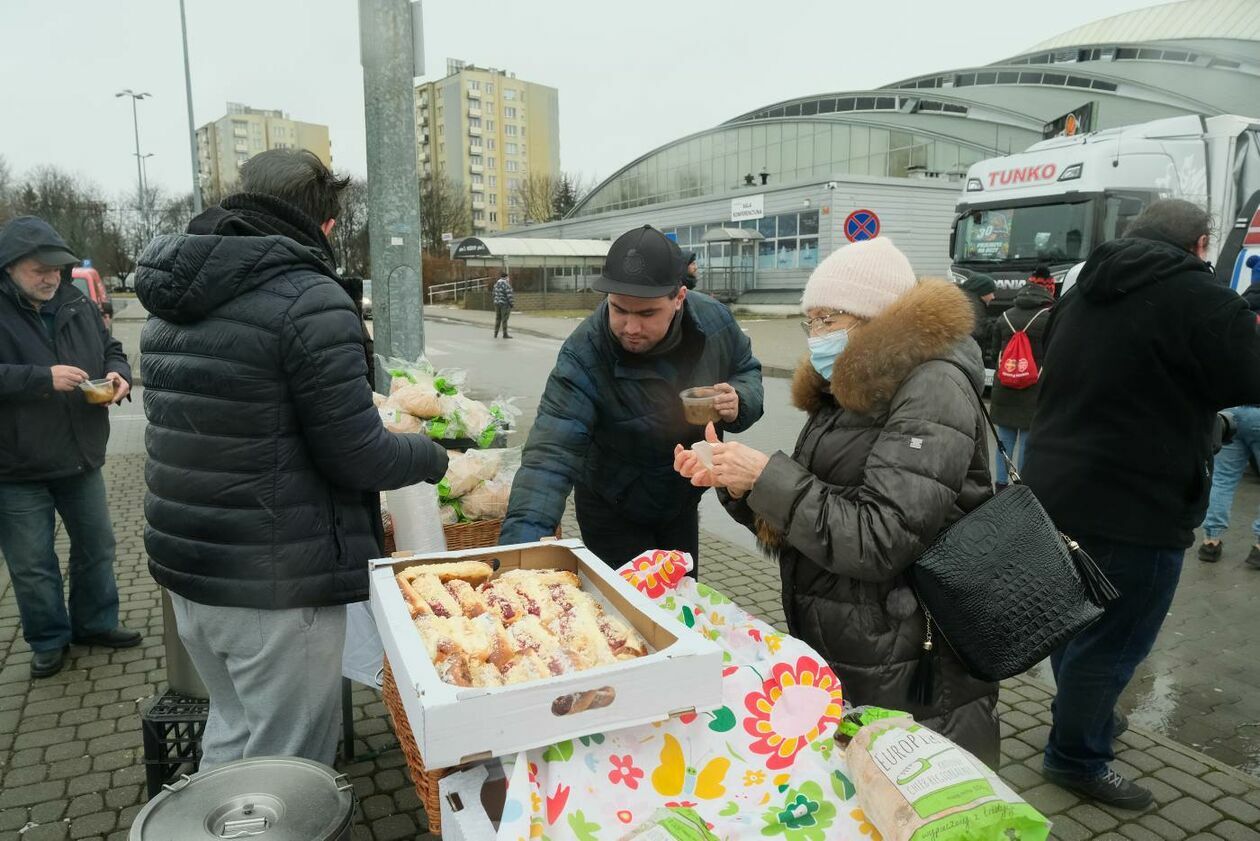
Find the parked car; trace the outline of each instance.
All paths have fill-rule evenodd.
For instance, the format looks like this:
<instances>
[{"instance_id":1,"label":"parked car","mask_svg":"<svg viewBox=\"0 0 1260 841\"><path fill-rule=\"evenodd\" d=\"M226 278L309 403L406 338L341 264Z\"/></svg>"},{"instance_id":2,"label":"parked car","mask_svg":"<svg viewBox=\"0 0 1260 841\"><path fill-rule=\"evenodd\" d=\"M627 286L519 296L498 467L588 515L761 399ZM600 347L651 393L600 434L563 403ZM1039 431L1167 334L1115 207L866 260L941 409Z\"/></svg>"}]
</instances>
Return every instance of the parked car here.
<instances>
[{"instance_id":1,"label":"parked car","mask_svg":"<svg viewBox=\"0 0 1260 841\"><path fill-rule=\"evenodd\" d=\"M107 329L112 333L112 319L114 312L114 307L109 292L98 271L90 266L75 267L72 271L72 282L75 287L98 306Z\"/></svg>"}]
</instances>

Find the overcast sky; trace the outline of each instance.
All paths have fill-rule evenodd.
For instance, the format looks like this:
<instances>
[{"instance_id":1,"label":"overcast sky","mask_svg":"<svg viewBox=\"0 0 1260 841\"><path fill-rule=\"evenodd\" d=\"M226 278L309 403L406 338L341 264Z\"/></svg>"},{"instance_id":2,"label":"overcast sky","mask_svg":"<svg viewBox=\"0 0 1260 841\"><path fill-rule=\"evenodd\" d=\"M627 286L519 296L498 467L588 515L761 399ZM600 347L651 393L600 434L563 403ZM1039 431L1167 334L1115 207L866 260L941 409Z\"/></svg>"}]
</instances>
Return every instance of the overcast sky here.
<instances>
[{"instance_id":1,"label":"overcast sky","mask_svg":"<svg viewBox=\"0 0 1260 841\"><path fill-rule=\"evenodd\" d=\"M425 0L426 78L442 77L448 56L516 72L518 77L559 88L562 168L601 179L651 148L774 101L812 93L873 87L929 72L991 62L1020 52L1049 36L1102 17L1152 5L1138 0L1014 0L1006 3L822 0L636 0ZM149 181L180 192L191 187L178 0L0 0L0 152L17 174L45 162L76 171L116 194L136 186L130 101L114 93L128 87L154 95L140 104L141 151L155 153L148 163ZM293 118L330 125L336 168L365 174L363 93L358 51L357 0L187 0L195 121L199 125L224 115L227 100L288 112Z\"/></svg>"}]
</instances>

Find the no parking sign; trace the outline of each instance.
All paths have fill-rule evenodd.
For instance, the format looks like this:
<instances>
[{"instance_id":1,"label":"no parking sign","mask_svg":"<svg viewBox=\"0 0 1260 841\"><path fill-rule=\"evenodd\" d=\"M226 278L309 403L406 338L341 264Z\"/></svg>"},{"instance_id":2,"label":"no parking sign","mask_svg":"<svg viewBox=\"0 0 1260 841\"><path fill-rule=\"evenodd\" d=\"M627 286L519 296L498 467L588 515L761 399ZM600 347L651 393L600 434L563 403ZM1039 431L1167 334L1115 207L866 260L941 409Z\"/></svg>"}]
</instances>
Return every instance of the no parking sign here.
<instances>
[{"instance_id":1,"label":"no parking sign","mask_svg":"<svg viewBox=\"0 0 1260 841\"><path fill-rule=\"evenodd\" d=\"M867 209L858 209L849 214L843 224L843 231L847 239L851 242L857 242L872 239L878 236L880 231L880 220L876 213Z\"/></svg>"}]
</instances>

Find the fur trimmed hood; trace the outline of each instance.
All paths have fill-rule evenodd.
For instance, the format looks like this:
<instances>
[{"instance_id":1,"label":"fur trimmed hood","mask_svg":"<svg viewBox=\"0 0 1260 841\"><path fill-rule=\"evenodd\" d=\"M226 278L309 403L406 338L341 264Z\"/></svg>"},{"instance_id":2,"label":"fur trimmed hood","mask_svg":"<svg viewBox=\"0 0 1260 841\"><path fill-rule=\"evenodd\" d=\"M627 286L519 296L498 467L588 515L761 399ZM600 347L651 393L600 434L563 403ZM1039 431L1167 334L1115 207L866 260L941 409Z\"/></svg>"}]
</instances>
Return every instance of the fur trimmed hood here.
<instances>
[{"instance_id":1,"label":"fur trimmed hood","mask_svg":"<svg viewBox=\"0 0 1260 841\"><path fill-rule=\"evenodd\" d=\"M951 282L930 278L921 282L873 319L851 330L847 348L836 361L830 383L826 383L805 357L799 365L792 382L792 402L798 408L811 414L821 409L829 396L845 410L862 415L875 415L887 409L898 389L918 366L932 359L950 357L961 341L972 334L975 316L966 294Z\"/></svg>"}]
</instances>

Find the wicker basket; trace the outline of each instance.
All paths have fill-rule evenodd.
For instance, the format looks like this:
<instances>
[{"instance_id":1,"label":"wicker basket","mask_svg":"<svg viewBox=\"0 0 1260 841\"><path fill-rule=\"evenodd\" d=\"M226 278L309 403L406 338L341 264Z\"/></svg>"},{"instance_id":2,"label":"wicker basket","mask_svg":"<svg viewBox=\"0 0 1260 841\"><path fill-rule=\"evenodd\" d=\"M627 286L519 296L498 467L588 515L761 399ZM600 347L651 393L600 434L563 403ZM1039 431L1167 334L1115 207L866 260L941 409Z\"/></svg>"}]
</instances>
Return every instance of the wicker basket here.
<instances>
[{"instance_id":1,"label":"wicker basket","mask_svg":"<svg viewBox=\"0 0 1260 841\"><path fill-rule=\"evenodd\" d=\"M388 660L384 660L382 689L383 699L393 724L394 731L406 760L409 773L426 814L429 832L436 834L441 834L440 794L439 783L443 777L458 768L427 771L406 715Z\"/></svg>"},{"instance_id":2,"label":"wicker basket","mask_svg":"<svg viewBox=\"0 0 1260 841\"><path fill-rule=\"evenodd\" d=\"M448 551L456 551L497 545L502 525L503 519L494 519L467 523L442 526ZM394 530L391 516L386 512L383 516L385 537L384 546L386 556L392 556L397 550L394 538Z\"/></svg>"}]
</instances>

